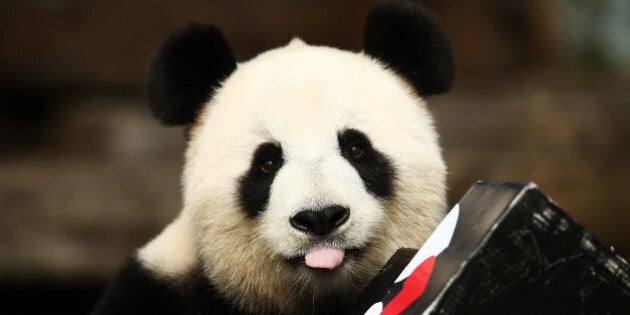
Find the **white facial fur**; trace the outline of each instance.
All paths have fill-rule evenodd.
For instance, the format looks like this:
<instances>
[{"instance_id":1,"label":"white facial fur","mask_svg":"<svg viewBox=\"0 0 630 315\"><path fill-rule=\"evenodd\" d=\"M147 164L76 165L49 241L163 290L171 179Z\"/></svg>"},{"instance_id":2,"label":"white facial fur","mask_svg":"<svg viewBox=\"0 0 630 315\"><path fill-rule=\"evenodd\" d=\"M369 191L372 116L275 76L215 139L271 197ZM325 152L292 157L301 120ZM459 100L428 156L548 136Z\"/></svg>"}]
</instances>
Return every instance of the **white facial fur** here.
<instances>
[{"instance_id":1,"label":"white facial fur","mask_svg":"<svg viewBox=\"0 0 630 315\"><path fill-rule=\"evenodd\" d=\"M213 284L245 310L295 312L312 308L319 298L329 301L354 297L398 247L420 247L443 215L445 207L445 170L432 120L423 102L402 79L368 56L331 48L309 46L296 39L287 46L266 52L239 66L205 107L191 133L183 179L184 191L184 210L178 222L191 223L193 227L182 229L193 235L195 253ZM367 191L357 171L340 154L337 137L340 131L349 128L359 130L367 135L374 148L385 155L392 164L396 174L391 198L376 198ZM256 217L247 216L238 203L239 179L249 170L254 149L263 142L276 142L282 146L284 163L274 179L267 208ZM310 238L290 225L289 218L301 209L340 205L350 209L350 218L326 241L311 243ZM305 266L297 266L286 259L302 256L310 249L324 244L350 248L365 247L361 255L348 261L329 275L312 272ZM186 271L177 260L158 257L174 255L174 241L189 245L190 241L167 235L168 229L141 252L146 261L158 261L164 266L162 274L171 275ZM158 240L168 237L178 240L169 242Z\"/></svg>"}]
</instances>

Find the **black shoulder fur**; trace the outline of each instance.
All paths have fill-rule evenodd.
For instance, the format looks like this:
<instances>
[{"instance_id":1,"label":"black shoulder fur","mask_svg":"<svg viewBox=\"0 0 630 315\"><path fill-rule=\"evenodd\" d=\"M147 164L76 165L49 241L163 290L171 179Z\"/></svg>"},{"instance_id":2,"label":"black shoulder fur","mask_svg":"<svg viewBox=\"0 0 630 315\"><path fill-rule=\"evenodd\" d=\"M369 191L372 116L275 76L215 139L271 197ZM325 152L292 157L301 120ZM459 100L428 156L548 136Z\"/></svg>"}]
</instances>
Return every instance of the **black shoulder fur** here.
<instances>
[{"instance_id":1,"label":"black shoulder fur","mask_svg":"<svg viewBox=\"0 0 630 315\"><path fill-rule=\"evenodd\" d=\"M160 279L156 274L145 268L135 259L130 259L120 271L114 281L103 294L93 310L92 315L100 315L115 314L119 315L130 314L152 314L156 315L165 314L214 314L237 315L243 314L233 308L209 283L200 270L195 271L176 282L172 280Z\"/></svg>"}]
</instances>

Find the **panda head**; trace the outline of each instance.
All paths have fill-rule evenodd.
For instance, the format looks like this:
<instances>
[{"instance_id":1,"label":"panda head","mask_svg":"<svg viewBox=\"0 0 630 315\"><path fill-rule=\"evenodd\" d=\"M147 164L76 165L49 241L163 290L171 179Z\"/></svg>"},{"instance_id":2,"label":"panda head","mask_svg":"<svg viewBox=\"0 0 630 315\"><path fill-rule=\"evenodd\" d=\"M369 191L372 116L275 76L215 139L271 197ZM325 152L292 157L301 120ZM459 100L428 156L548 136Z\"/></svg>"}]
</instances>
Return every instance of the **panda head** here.
<instances>
[{"instance_id":1,"label":"panda head","mask_svg":"<svg viewBox=\"0 0 630 315\"><path fill-rule=\"evenodd\" d=\"M170 228L187 232L173 238L190 237L189 251L178 256L192 256L211 283L228 299L245 311L297 313L304 311L332 312L355 297L397 248L420 246L445 213L445 169L432 119L423 98L450 89L453 73L452 57L449 44L437 22L430 14L413 4L386 2L372 9L365 26L364 51L356 52L308 45L296 38L285 46L265 52L246 62L237 64L226 41L216 27L195 24L172 34L157 53L151 69L150 102L154 115L166 125L186 125L189 137L183 179L184 208L178 220L181 226ZM170 257L177 262L194 260Z\"/></svg>"}]
</instances>

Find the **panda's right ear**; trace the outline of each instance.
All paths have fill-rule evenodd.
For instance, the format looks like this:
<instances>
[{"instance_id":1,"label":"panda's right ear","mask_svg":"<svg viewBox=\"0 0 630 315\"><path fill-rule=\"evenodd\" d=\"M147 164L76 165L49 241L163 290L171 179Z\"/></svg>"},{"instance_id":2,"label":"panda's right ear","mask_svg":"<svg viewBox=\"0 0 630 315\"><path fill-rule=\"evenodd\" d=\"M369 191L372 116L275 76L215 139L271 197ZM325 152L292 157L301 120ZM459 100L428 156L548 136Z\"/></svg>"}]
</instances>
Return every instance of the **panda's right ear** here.
<instances>
[{"instance_id":1,"label":"panda's right ear","mask_svg":"<svg viewBox=\"0 0 630 315\"><path fill-rule=\"evenodd\" d=\"M149 71L148 94L150 107L154 116L165 125L188 125L194 121L204 103L209 100L217 87L226 78L236 69L236 61L230 48L219 29L211 25L191 24L186 27L172 33L164 42L154 57Z\"/></svg>"}]
</instances>

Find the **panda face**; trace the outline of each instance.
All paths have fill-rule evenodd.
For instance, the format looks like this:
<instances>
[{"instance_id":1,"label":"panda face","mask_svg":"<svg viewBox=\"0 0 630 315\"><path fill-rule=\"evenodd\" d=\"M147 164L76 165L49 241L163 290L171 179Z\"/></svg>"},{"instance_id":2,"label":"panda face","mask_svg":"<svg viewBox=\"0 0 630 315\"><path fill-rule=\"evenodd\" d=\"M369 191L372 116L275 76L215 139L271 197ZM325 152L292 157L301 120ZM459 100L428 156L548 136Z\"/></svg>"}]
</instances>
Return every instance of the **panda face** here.
<instances>
[{"instance_id":1,"label":"panda face","mask_svg":"<svg viewBox=\"0 0 630 315\"><path fill-rule=\"evenodd\" d=\"M185 211L192 216L197 249L209 277L237 301L244 296L261 296L260 301L278 301L278 294L288 301L298 300L289 288L298 287L302 295L319 290L333 296L349 296L358 292L356 287L364 284L398 247L419 247L440 218L444 207L444 167L432 121L424 103L404 80L377 61L363 54L306 45L297 40L287 46L264 53L250 61L239 65L203 110L192 128L183 179ZM248 299L243 304L259 305ZM327 257L337 261L322 262ZM248 279L244 274L255 275Z\"/></svg>"},{"instance_id":2,"label":"panda face","mask_svg":"<svg viewBox=\"0 0 630 315\"><path fill-rule=\"evenodd\" d=\"M284 166L278 170L265 206L260 214L258 231L279 254L288 259L301 260L310 252L315 252L321 248L336 248L345 251L360 250L366 247L372 238L372 234L385 212L379 198L387 198L393 179L393 167L385 156L372 147L366 135L355 129L344 129L337 131L329 131L325 141L321 139L321 148L311 148L311 153L300 149L309 143L295 139L296 143L289 142ZM313 136L325 132L319 129ZM240 196L248 194L245 190ZM260 166L253 164L252 169Z\"/></svg>"}]
</instances>

